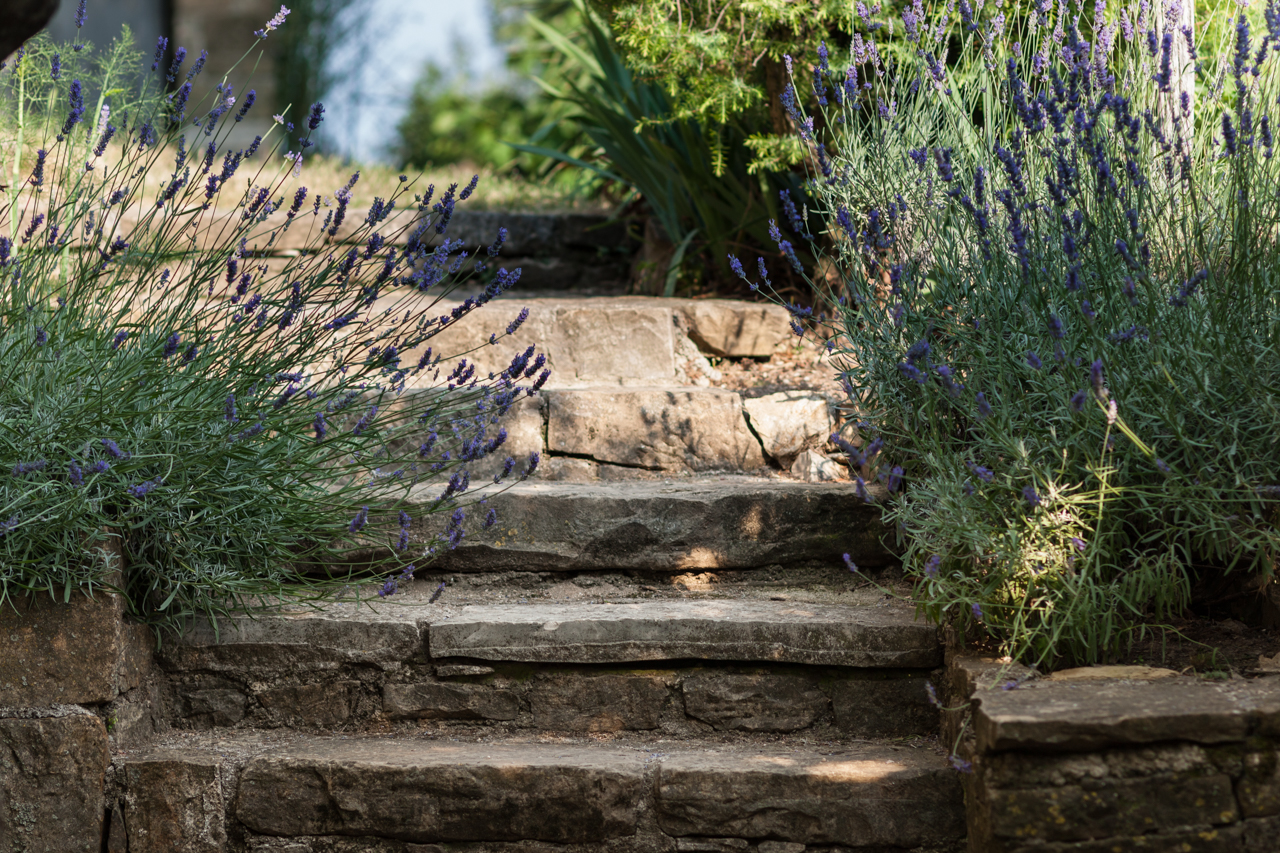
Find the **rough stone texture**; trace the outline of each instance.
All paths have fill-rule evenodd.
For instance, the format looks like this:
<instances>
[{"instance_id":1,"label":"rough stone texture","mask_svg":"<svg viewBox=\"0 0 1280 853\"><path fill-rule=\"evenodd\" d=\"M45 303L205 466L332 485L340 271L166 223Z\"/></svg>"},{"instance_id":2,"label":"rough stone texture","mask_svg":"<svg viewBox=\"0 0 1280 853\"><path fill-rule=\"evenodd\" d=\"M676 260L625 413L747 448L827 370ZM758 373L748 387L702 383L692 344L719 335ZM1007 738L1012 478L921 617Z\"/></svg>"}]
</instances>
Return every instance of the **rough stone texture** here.
<instances>
[{"instance_id":1,"label":"rough stone texture","mask_svg":"<svg viewBox=\"0 0 1280 853\"><path fill-rule=\"evenodd\" d=\"M1179 774L1170 774L1161 778L1108 780L1087 784L1013 790L994 789L988 792L991 826L995 836L1009 839L1055 841L1078 841L1139 834L1161 828L1231 824L1239 818L1230 778L1224 774L1199 777Z\"/></svg>"},{"instance_id":2,"label":"rough stone texture","mask_svg":"<svg viewBox=\"0 0 1280 853\"><path fill-rule=\"evenodd\" d=\"M761 841L757 848L759 853L804 853L806 845L796 842Z\"/></svg>"},{"instance_id":3,"label":"rough stone texture","mask_svg":"<svg viewBox=\"0 0 1280 853\"><path fill-rule=\"evenodd\" d=\"M220 759L215 753L196 750L166 749L122 759L120 763L125 779L125 815L130 853L222 853L227 841L223 792L220 779Z\"/></svg>"},{"instance_id":4,"label":"rough stone texture","mask_svg":"<svg viewBox=\"0 0 1280 853\"><path fill-rule=\"evenodd\" d=\"M503 371L515 356L532 344L545 356L552 373L548 386L679 384L675 358L675 328L672 311L649 300L612 298L599 300L587 299L533 299L496 303L486 307L474 318L440 330L428 344L448 359L455 353L464 353L480 374ZM494 345L481 347L495 328L504 328L524 306L530 314L516 334L499 339ZM406 350L402 355L403 361L417 363L421 350ZM456 303L442 301L437 307L445 315Z\"/></svg>"},{"instance_id":5,"label":"rough stone texture","mask_svg":"<svg viewBox=\"0 0 1280 853\"><path fill-rule=\"evenodd\" d=\"M360 687L356 682L340 681L311 684L282 686L263 691L257 695L258 700L274 722L285 725L329 729L342 725L351 717L355 691Z\"/></svg>"},{"instance_id":6,"label":"rough stone texture","mask_svg":"<svg viewBox=\"0 0 1280 853\"><path fill-rule=\"evenodd\" d=\"M57 704L92 704L109 702L119 694L141 684L149 670L154 639L145 627L125 622L123 599L99 587L91 598L74 590L69 602L56 601L45 594L16 596L0 608L0 706L36 707Z\"/></svg>"},{"instance_id":7,"label":"rough stone texture","mask_svg":"<svg viewBox=\"0 0 1280 853\"><path fill-rule=\"evenodd\" d=\"M691 338L704 352L723 357L767 357L786 347L793 336L788 312L779 305L715 299L711 300L691 300L680 307L687 321Z\"/></svg>"},{"instance_id":8,"label":"rough stone texture","mask_svg":"<svg viewBox=\"0 0 1280 853\"><path fill-rule=\"evenodd\" d=\"M98 853L102 840L104 812L103 782L109 761L108 736L101 720L79 709L66 707L50 711L17 713L0 709L0 849L6 853Z\"/></svg>"},{"instance_id":9,"label":"rough stone texture","mask_svg":"<svg viewBox=\"0 0 1280 853\"><path fill-rule=\"evenodd\" d=\"M1026 845L1016 844L998 849L1012 853L1114 853L1135 850L1145 853L1239 853L1243 850L1247 853L1271 853L1275 850L1274 839L1269 839L1266 845L1256 848L1243 846L1241 826L1227 827L1208 827L1185 831L1162 832L1129 836L1120 836L1080 842L1046 843L1036 842ZM998 848L986 848L993 851Z\"/></svg>"},{"instance_id":10,"label":"rough stone texture","mask_svg":"<svg viewBox=\"0 0 1280 853\"><path fill-rule=\"evenodd\" d=\"M1250 818L1280 815L1280 745L1270 744L1270 748L1251 750L1243 756L1242 777L1237 785L1237 797L1244 817Z\"/></svg>"},{"instance_id":11,"label":"rough stone texture","mask_svg":"<svg viewBox=\"0 0 1280 853\"><path fill-rule=\"evenodd\" d=\"M530 691L530 703L535 726L543 729L567 731L611 732L623 730L649 730L657 728L662 710L668 698L668 691L664 679L658 676L630 675L602 675L585 677L574 674L558 674L536 680Z\"/></svg>"},{"instance_id":12,"label":"rough stone texture","mask_svg":"<svg viewBox=\"0 0 1280 853\"><path fill-rule=\"evenodd\" d=\"M519 712L518 698L509 690L491 687L487 685L424 683L413 684L390 684L383 687L383 708L389 719L466 720L508 721L515 719Z\"/></svg>"},{"instance_id":13,"label":"rough stone texture","mask_svg":"<svg viewBox=\"0 0 1280 853\"><path fill-rule=\"evenodd\" d=\"M341 834L379 836L408 841L511 841L525 839L565 843L592 843L635 833L638 805L643 795L643 757L642 753L609 748L554 745L449 744L369 739L360 741L314 741L251 758L241 778L236 806L237 818L254 832L282 836Z\"/></svg>"},{"instance_id":14,"label":"rough stone texture","mask_svg":"<svg viewBox=\"0 0 1280 853\"><path fill-rule=\"evenodd\" d=\"M757 839L780 839L804 844L825 843L863 847L879 845L905 847L953 841L964 836L965 826L959 781L940 758L929 751L870 746L827 754L788 750L736 753L703 751L674 754L661 759L656 786L656 809L659 826L671 836L718 835Z\"/></svg>"},{"instance_id":15,"label":"rough stone texture","mask_svg":"<svg viewBox=\"0 0 1280 853\"><path fill-rule=\"evenodd\" d=\"M874 608L780 602L717 600L692 600L627 604L542 604L466 606L452 619L432 621L427 635L432 658L456 657L527 662L600 663L690 659L764 661L864 667L932 667L942 659L935 627L913 620L911 612L900 608Z\"/></svg>"},{"instance_id":16,"label":"rough stone texture","mask_svg":"<svg viewBox=\"0 0 1280 853\"><path fill-rule=\"evenodd\" d=\"M1242 831L1243 849L1244 853L1274 853L1276 846L1276 839L1280 837L1280 817L1270 817L1268 818L1250 819L1243 822Z\"/></svg>"},{"instance_id":17,"label":"rough stone texture","mask_svg":"<svg viewBox=\"0 0 1280 853\"><path fill-rule=\"evenodd\" d=\"M368 664L384 668L394 668L419 653L422 644L417 623L390 615L378 617L354 604L332 604L324 613L310 612L282 615L260 615L219 619L217 631L204 621L195 622L178 641L165 644L161 651L163 665L170 670L205 670L217 672L249 672L330 669L342 664Z\"/></svg>"},{"instance_id":18,"label":"rough stone texture","mask_svg":"<svg viewBox=\"0 0 1280 853\"><path fill-rule=\"evenodd\" d=\"M244 718L246 712L247 696L239 690L227 687L217 687L182 692L180 696L181 714L188 724L195 728L229 727L234 725Z\"/></svg>"},{"instance_id":19,"label":"rough stone texture","mask_svg":"<svg viewBox=\"0 0 1280 853\"><path fill-rule=\"evenodd\" d=\"M796 456L790 467L790 473L796 478L805 482L817 483L822 482L834 482L848 479L847 468L838 461L826 457L812 450L804 450Z\"/></svg>"},{"instance_id":20,"label":"rough stone texture","mask_svg":"<svg viewBox=\"0 0 1280 853\"><path fill-rule=\"evenodd\" d=\"M488 499L499 520L490 531L473 530L456 550L443 554L439 564L453 571L637 569L647 571L746 568L811 560L839 561L846 551L861 565L883 565L893 559L883 545L878 506L863 504L852 485L799 483L740 477L716 479L614 483L524 482ZM415 523L412 534L416 542L424 542L445 525L442 513ZM418 489L412 499L425 502L436 498L436 490Z\"/></svg>"},{"instance_id":21,"label":"rough stone texture","mask_svg":"<svg viewBox=\"0 0 1280 853\"><path fill-rule=\"evenodd\" d=\"M718 730L787 732L808 727L826 711L830 704L826 695L816 688L812 680L798 676L769 674L702 673L685 679L682 684L685 711L689 716L707 723Z\"/></svg>"},{"instance_id":22,"label":"rough stone texture","mask_svg":"<svg viewBox=\"0 0 1280 853\"><path fill-rule=\"evenodd\" d=\"M744 399L742 404L754 432L760 439L765 453L779 461L787 469L802 451L823 445L834 428L830 402L825 396L809 391L782 391L764 396Z\"/></svg>"},{"instance_id":23,"label":"rough stone texture","mask_svg":"<svg viewBox=\"0 0 1280 853\"><path fill-rule=\"evenodd\" d=\"M978 693L979 704L973 717L979 751L1015 749L1090 749L1119 744L1182 740L1207 744L1243 740L1250 730L1250 717L1267 713L1256 708L1271 698L1267 693L1236 690L1194 678L1168 678L1145 682L1090 682L1030 683L1013 690L988 690Z\"/></svg>"},{"instance_id":24,"label":"rough stone texture","mask_svg":"<svg viewBox=\"0 0 1280 853\"><path fill-rule=\"evenodd\" d=\"M603 389L561 390L549 392L547 443L549 452L590 457L600 462L673 471L735 470L748 471L764 467L760 444L751 433L743 416L742 401L738 393L716 389Z\"/></svg>"},{"instance_id":25,"label":"rough stone texture","mask_svg":"<svg viewBox=\"0 0 1280 853\"><path fill-rule=\"evenodd\" d=\"M939 713L937 708L929 702L926 687L930 677L923 673L887 678L844 679L832 682L828 687L834 710L837 727L847 733L863 737L891 737L936 734L939 726Z\"/></svg>"}]
</instances>

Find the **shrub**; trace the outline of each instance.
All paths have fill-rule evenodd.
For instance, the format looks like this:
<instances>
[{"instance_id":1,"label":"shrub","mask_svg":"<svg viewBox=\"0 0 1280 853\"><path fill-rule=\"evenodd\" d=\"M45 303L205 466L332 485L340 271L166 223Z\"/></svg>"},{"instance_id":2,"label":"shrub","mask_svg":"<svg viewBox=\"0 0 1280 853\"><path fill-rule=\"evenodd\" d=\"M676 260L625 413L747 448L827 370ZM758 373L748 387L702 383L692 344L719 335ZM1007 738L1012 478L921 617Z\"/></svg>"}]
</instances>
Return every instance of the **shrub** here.
<instances>
[{"instance_id":1,"label":"shrub","mask_svg":"<svg viewBox=\"0 0 1280 853\"><path fill-rule=\"evenodd\" d=\"M859 435L845 447L869 501L879 480L886 518L905 541L904 561L919 607L932 619L987 633L1019 660L1042 665L1102 660L1138 632L1187 606L1195 574L1239 572L1271 577L1280 543L1276 512L1280 491L1280 280L1280 195L1271 113L1279 95L1280 6L1272 0L1261 39L1238 17L1234 48L1217 68L1196 66L1202 95L1193 108L1167 58L1178 32L1158 33L1159 17L1137 5L1082 33L1079 5L1037 13L1021 34L954 20L903 20L918 52L899 64L879 64L855 53L850 68L795 69L796 87L812 85L830 135L823 138L791 89L785 99L810 149L814 172L807 188L826 228L816 239L828 252L814 284L826 297L831 339ZM964 44L966 75L952 75L939 64L939 37ZM807 217L791 208L791 235L775 234L782 252L791 257L790 241L810 238Z\"/></svg>"},{"instance_id":2,"label":"shrub","mask_svg":"<svg viewBox=\"0 0 1280 853\"><path fill-rule=\"evenodd\" d=\"M383 591L464 536L472 490L466 466L502 447L496 420L523 393L533 394L548 377L532 348L499 375L477 376L474 366L433 355L430 340L513 285L520 273L490 270L505 234L500 230L488 252L472 258L446 232L455 207L476 185L415 193L409 180L361 214L349 208L359 172L329 196L294 185L325 109L318 102L294 124L279 116L270 133L241 151L223 147L227 133L253 105L254 95L220 86L199 105L189 96L203 59L165 65L163 40L136 88L122 61L131 49L123 39L97 65L92 47L36 39L1 78L15 173L0 211L0 371L0 605L22 590L62 596L114 582L108 550L123 552L123 589L135 615L161 628L280 598L315 596L349 579L353 544L396 554L396 573ZM422 514L447 513L450 521L425 546L405 503L410 487L438 489L421 507ZM448 312L438 302L461 282L486 276L489 285ZM507 462L506 475L526 475L538 461ZM259 34L257 48L283 20L283 11Z\"/></svg>"}]
</instances>

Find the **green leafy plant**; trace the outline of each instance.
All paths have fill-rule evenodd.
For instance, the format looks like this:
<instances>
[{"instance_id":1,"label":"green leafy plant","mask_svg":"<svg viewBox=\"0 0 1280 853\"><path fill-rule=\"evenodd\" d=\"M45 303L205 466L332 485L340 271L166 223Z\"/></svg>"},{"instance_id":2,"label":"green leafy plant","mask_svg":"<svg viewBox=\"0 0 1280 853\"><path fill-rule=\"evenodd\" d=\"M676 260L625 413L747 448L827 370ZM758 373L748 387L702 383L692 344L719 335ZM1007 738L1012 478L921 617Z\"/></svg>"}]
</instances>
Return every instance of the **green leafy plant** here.
<instances>
[{"instance_id":1,"label":"green leafy plant","mask_svg":"<svg viewBox=\"0 0 1280 853\"><path fill-rule=\"evenodd\" d=\"M0 76L1 114L14 117L3 154L14 165L0 213L0 388L0 606L20 593L42 591L61 598L108 583L122 588L135 615L158 627L334 590L361 567L351 549L390 554L394 571L381 592L388 595L440 548L456 546L471 523L493 524L494 513L467 511L475 493L467 469L501 449L505 436L495 422L521 395L534 393L549 376L532 347L497 376L477 377L473 366L430 349L430 340L515 284L520 272L490 269L506 234L500 230L488 252L471 257L446 232L455 207L476 185L418 192L406 177L362 214L350 208L358 173L329 195L296 185L325 110L318 102L293 125L282 119L244 150L223 147L228 131L254 105L251 93L237 101L223 80L208 101L194 103L191 86L204 60L165 67L163 39L139 84L125 38L96 61L91 45L53 45L41 38ZM487 287L446 311L439 300L467 279ZM509 458L491 484L533 471L537 456L520 465ZM448 514L449 522L424 530L425 515ZM261 31L255 47L285 19L283 11ZM497 338L477 332L477 346ZM412 488L428 497L409 503Z\"/></svg>"},{"instance_id":2,"label":"green leafy plant","mask_svg":"<svg viewBox=\"0 0 1280 853\"><path fill-rule=\"evenodd\" d=\"M1016 659L1043 667L1105 659L1145 628L1187 607L1194 576L1237 572L1271 578L1280 549L1277 504L1280 499L1280 314L1279 173L1272 137L1280 9L1273 1L1264 14L1271 28L1259 38L1242 15L1235 19L1235 46L1216 67L1199 66L1201 96L1194 106L1169 58L1181 32L1156 30L1161 18L1136 4L1082 32L1080 4L1037 12L1024 30L1011 34L993 21L927 21L906 9L902 26L919 50L908 61L833 69L825 58L795 86L813 86L829 135L824 138L793 88L784 99L818 167L806 187L825 224L826 274L815 282L831 314L829 346L840 363L859 437L844 444L866 500L882 500L887 522L900 533L917 605L932 619L989 635ZM774 233L781 252L799 267L790 241L810 238L808 220L788 209L790 234ZM966 74L953 75L938 60L944 39L963 40ZM798 330L810 314L793 307Z\"/></svg>"},{"instance_id":3,"label":"green leafy plant","mask_svg":"<svg viewBox=\"0 0 1280 853\"><path fill-rule=\"evenodd\" d=\"M696 120L672 118L676 114L670 98L660 85L638 78L629 70L602 21L582 6L583 29L572 37L536 20L531 22L566 61L584 73L563 75L563 90L545 84L551 95L574 106L571 117L598 149L591 159L540 146L527 144L514 147L569 163L631 188L644 202L660 227L659 240L667 244L664 268L656 270L659 294L673 295L682 265L705 252L721 267L725 251L743 246L768 247L767 220L777 214L779 189L798 185L787 173L751 174L746 130L731 124L715 138Z\"/></svg>"}]
</instances>

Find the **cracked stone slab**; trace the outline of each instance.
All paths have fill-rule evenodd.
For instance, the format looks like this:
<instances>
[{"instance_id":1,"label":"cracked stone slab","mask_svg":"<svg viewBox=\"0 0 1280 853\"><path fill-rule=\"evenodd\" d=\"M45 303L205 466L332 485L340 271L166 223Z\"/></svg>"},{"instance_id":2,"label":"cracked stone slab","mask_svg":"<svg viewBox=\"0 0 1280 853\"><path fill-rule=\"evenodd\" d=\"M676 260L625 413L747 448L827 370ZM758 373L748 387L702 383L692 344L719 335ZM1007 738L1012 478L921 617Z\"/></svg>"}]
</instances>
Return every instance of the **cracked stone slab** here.
<instances>
[{"instance_id":1,"label":"cracked stone slab","mask_svg":"<svg viewBox=\"0 0 1280 853\"><path fill-rule=\"evenodd\" d=\"M316 739L251 758L241 777L235 809L238 819L253 832L276 836L367 835L417 842L536 840L561 843L591 843L634 834L644 790L644 754L634 751L604 747L545 744L462 744L373 739L347 740Z\"/></svg>"},{"instance_id":2,"label":"cracked stone slab","mask_svg":"<svg viewBox=\"0 0 1280 853\"><path fill-rule=\"evenodd\" d=\"M852 484L804 483L735 476L666 481L594 482L524 482L489 498L488 506L496 510L497 522L490 530L472 529L457 549L443 554L439 563L452 571L570 571L604 569L660 571L744 568L822 560L838 565L843 553L868 566L888 564L893 558L881 542L884 532L877 506L864 504ZM447 519L439 514L416 522L411 532L416 542L425 542L434 532L443 532ZM421 486L411 498L425 503L433 500L437 492Z\"/></svg>"},{"instance_id":3,"label":"cracked stone slab","mask_svg":"<svg viewBox=\"0 0 1280 853\"><path fill-rule=\"evenodd\" d=\"M765 463L760 444L747 426L741 397L735 392L707 388L594 388L548 391L547 447L553 453L590 457L600 462L673 471L737 470L746 471L762 468Z\"/></svg>"},{"instance_id":4,"label":"cracked stone slab","mask_svg":"<svg viewBox=\"0 0 1280 853\"><path fill-rule=\"evenodd\" d=\"M1030 682L1014 690L987 689L978 691L974 723L979 750L1091 750L1109 746L1174 741L1213 743L1240 741L1253 734L1271 735L1280 730L1280 679L1219 683L1182 677L1147 681Z\"/></svg>"},{"instance_id":5,"label":"cracked stone slab","mask_svg":"<svg viewBox=\"0 0 1280 853\"><path fill-rule=\"evenodd\" d=\"M463 607L456 616L430 622L427 641L432 658L451 657L528 662L603 663L690 659L737 661L767 661L861 667L934 667L942 661L936 628L914 620L909 610L779 602L714 600L610 604L484 605Z\"/></svg>"},{"instance_id":6,"label":"cracked stone slab","mask_svg":"<svg viewBox=\"0 0 1280 853\"><path fill-rule=\"evenodd\" d=\"M655 790L657 819L664 832L678 836L705 835L781 839L800 844L841 844L860 848L881 845L896 849L951 842L965 837L964 805L959 779L941 757L928 750L868 745L821 753L800 749L739 752L704 750L673 753L661 759Z\"/></svg>"}]
</instances>

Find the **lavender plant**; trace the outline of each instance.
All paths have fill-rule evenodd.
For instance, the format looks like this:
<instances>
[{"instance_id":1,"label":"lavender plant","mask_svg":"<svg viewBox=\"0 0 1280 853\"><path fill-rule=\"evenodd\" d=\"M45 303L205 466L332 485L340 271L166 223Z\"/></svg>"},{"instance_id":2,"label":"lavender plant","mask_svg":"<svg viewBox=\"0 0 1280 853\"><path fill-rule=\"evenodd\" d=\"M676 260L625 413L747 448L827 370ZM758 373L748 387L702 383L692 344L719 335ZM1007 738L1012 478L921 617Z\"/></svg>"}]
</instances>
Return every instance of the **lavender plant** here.
<instances>
[{"instance_id":1,"label":"lavender plant","mask_svg":"<svg viewBox=\"0 0 1280 853\"><path fill-rule=\"evenodd\" d=\"M1280 497L1280 281L1280 197L1272 115L1279 95L1280 3L1268 3L1265 33L1254 33L1242 13L1235 21L1235 46L1216 67L1199 62L1193 33L1176 29L1177 9L1141 3L1110 10L1098 2L1092 31L1083 31L1081 4L1039 3L1020 29L961 0L954 15L928 19L917 0L899 22L916 55L893 65L864 44L841 69L824 52L811 70L796 68L784 101L811 153L810 211L784 199L789 221L774 231L780 250L798 266L790 241L811 240L826 251L814 281L819 316L793 305L798 334L813 320L827 329L859 435L842 439L864 496L878 479L886 518L900 535L917 606L932 619L989 634L1013 657L1040 666L1102 660L1150 625L1186 607L1195 575L1240 572L1270 579L1280 547L1276 502ZM1188 40L1201 95L1195 104L1171 58L1175 38ZM766 268L748 272L734 259L739 274L768 290ZM958 44L964 52L953 76L941 59Z\"/></svg>"},{"instance_id":2,"label":"lavender plant","mask_svg":"<svg viewBox=\"0 0 1280 853\"><path fill-rule=\"evenodd\" d=\"M43 591L61 598L109 584L122 588L135 615L163 629L187 619L327 593L360 568L351 550L373 548L395 560L384 595L442 548L456 547L472 522L491 525L495 513L467 510L477 493L467 469L502 450L505 435L496 422L521 395L534 394L549 375L531 347L500 373L481 377L466 359L433 351L431 339L515 285L520 273L493 268L506 231L484 252L471 255L447 235L451 216L477 184L419 191L404 176L398 191L358 213L351 203L359 172L330 195L295 186L326 111L318 102L295 121L278 115L270 133L239 149L226 141L257 99L220 81L202 101L193 94L205 63L180 47L167 65L163 38L138 74L126 37L101 55L85 44L54 46L41 36L0 71L1 114L12 118L4 153L9 174L0 223L0 605L25 591ZM537 456L507 462L489 486L532 473ZM516 332L523 312L493 336L476 333L479 346ZM258 32L252 53L284 22L285 9ZM440 300L465 283L473 295L444 309ZM423 515L446 514L435 535L423 534Z\"/></svg>"}]
</instances>

